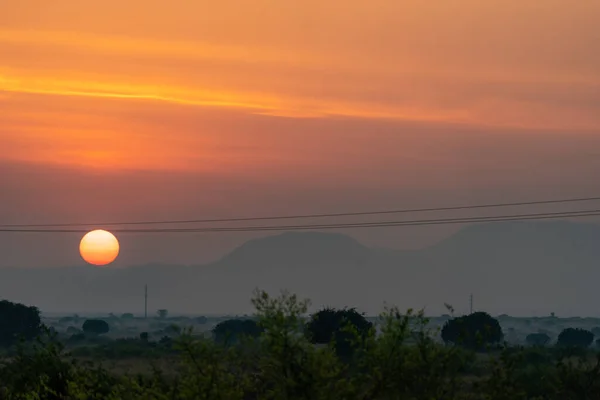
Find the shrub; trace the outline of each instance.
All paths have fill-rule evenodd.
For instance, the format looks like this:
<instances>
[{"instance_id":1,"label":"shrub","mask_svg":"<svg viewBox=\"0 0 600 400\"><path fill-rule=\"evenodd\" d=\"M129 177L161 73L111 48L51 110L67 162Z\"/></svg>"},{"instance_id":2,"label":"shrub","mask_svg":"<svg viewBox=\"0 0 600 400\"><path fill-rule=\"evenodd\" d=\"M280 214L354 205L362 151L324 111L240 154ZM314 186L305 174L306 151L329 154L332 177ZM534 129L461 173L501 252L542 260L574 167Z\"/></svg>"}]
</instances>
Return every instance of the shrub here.
<instances>
[{"instance_id":1,"label":"shrub","mask_svg":"<svg viewBox=\"0 0 600 400\"><path fill-rule=\"evenodd\" d=\"M66 333L69 334L73 334L82 333L81 329L78 328L73 326L69 326L68 328L67 326Z\"/></svg>"},{"instance_id":2,"label":"shrub","mask_svg":"<svg viewBox=\"0 0 600 400\"><path fill-rule=\"evenodd\" d=\"M358 336L359 339L364 339L373 327L372 323L366 320L363 314L360 314L355 308L337 310L332 308L326 308L314 314L306 325L306 335L311 342L317 344L326 344L335 341L335 347L338 355L348 356L352 353L354 340Z\"/></svg>"},{"instance_id":3,"label":"shrub","mask_svg":"<svg viewBox=\"0 0 600 400\"><path fill-rule=\"evenodd\" d=\"M91 320L86 320L82 326L83 333L89 333L98 335L108 333L110 329L108 324L105 320L89 319Z\"/></svg>"},{"instance_id":4,"label":"shrub","mask_svg":"<svg viewBox=\"0 0 600 400\"><path fill-rule=\"evenodd\" d=\"M589 347L592 343L594 339L594 334L587 330L579 328L565 328L559 335L557 341L557 345L563 347L576 347L585 348Z\"/></svg>"},{"instance_id":5,"label":"shrub","mask_svg":"<svg viewBox=\"0 0 600 400\"><path fill-rule=\"evenodd\" d=\"M75 333L68 338L67 342L71 344L81 343L81 342L85 341L86 337L84 333Z\"/></svg>"},{"instance_id":6,"label":"shrub","mask_svg":"<svg viewBox=\"0 0 600 400\"><path fill-rule=\"evenodd\" d=\"M177 335L181 334L181 327L175 324L171 324L164 329L164 332L168 335Z\"/></svg>"},{"instance_id":7,"label":"shrub","mask_svg":"<svg viewBox=\"0 0 600 400\"><path fill-rule=\"evenodd\" d=\"M526 340L527 344L531 345L532 346L545 346L550 341L550 337L545 333L534 333L527 335Z\"/></svg>"},{"instance_id":8,"label":"shrub","mask_svg":"<svg viewBox=\"0 0 600 400\"><path fill-rule=\"evenodd\" d=\"M20 337L28 341L33 339L42 333L42 327L39 310L35 307L31 307L5 300L0 301L0 346L10 346L16 343Z\"/></svg>"},{"instance_id":9,"label":"shrub","mask_svg":"<svg viewBox=\"0 0 600 400\"><path fill-rule=\"evenodd\" d=\"M230 319L221 322L214 327L212 331L215 341L222 343L235 343L244 336L251 337L258 337L264 330L253 320Z\"/></svg>"},{"instance_id":10,"label":"shrub","mask_svg":"<svg viewBox=\"0 0 600 400\"><path fill-rule=\"evenodd\" d=\"M473 349L481 350L490 345L499 343L503 340L504 335L498 321L485 312L476 312L469 315L454 318L446 322L442 328L441 335L444 342L462 346Z\"/></svg>"},{"instance_id":11,"label":"shrub","mask_svg":"<svg viewBox=\"0 0 600 400\"><path fill-rule=\"evenodd\" d=\"M572 349L533 347L505 347L485 358L459 346L444 346L433 339L429 323L422 312L401 314L397 308L388 309L380 316L378 334L371 328L349 364L329 346L313 346L304 330L308 302L286 294L280 298L272 298L263 292L252 301L256 309L256 325L263 329L259 340L247 342L247 346L221 346L211 340L185 332L175 340L166 338L157 343L145 343L137 339L123 339L108 341L102 336L89 338L86 343L97 342L97 346L83 346L73 349L70 355L62 353L60 347L42 338L39 342L23 344L16 352L0 361L0 400L121 399L139 400L156 399L208 399L231 400L256 399L322 400L345 399L446 399L451 400L600 399L600 366L584 348L573 348L584 357L578 362L561 354L570 353ZM100 358L121 359L125 357L144 360L135 367L153 367L153 374L147 374L142 370L132 374L108 367ZM240 325L244 319L228 325Z\"/></svg>"}]
</instances>

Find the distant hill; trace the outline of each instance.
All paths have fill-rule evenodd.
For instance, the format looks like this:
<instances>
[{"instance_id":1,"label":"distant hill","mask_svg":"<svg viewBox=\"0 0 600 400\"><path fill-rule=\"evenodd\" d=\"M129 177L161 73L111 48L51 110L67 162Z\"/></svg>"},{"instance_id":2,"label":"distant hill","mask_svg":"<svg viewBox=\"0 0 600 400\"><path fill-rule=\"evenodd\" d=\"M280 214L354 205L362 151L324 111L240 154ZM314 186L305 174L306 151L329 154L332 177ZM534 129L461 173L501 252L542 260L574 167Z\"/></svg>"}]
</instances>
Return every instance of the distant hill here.
<instances>
[{"instance_id":1,"label":"distant hill","mask_svg":"<svg viewBox=\"0 0 600 400\"><path fill-rule=\"evenodd\" d=\"M444 313L443 302L451 303L459 312L466 310L469 293L475 294L475 306L497 314L504 313L515 315L544 314L598 316L600 310L600 224L554 222L508 222L468 226L453 236L433 246L416 251L404 251L368 248L349 236L335 233L305 232L289 232L249 241L213 264L193 266L162 265L140 266L123 269L81 267L56 269L0 269L0 293L2 297L35 305L50 311L94 311L119 312L143 310L143 285L149 285L149 309L167 308L175 311L191 313L251 312L249 299L253 289L259 287L275 293L284 288L311 299L315 305L356 306L368 312L380 311L384 301L405 307L425 308L432 314Z\"/></svg>"},{"instance_id":2,"label":"distant hill","mask_svg":"<svg viewBox=\"0 0 600 400\"><path fill-rule=\"evenodd\" d=\"M248 241L221 259L216 265L227 268L236 267L246 267L250 265L254 268L297 268L310 269L317 265L328 264L345 264L349 266L364 265L373 255L371 250L350 237L342 234L314 232L307 233L303 232L288 232L282 234Z\"/></svg>"}]
</instances>

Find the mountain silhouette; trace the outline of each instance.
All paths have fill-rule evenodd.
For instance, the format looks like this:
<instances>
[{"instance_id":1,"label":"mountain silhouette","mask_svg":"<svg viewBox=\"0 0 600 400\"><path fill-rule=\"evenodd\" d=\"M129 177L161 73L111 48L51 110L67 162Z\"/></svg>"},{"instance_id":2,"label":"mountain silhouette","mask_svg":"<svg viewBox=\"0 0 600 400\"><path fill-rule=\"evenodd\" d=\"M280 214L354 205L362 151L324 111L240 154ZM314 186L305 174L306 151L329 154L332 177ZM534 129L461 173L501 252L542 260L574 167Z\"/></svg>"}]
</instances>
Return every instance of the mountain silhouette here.
<instances>
[{"instance_id":1,"label":"mountain silhouette","mask_svg":"<svg viewBox=\"0 0 600 400\"><path fill-rule=\"evenodd\" d=\"M556 313L560 315L597 315L600 295L596 288L600 279L600 225L560 221L546 222L527 222L520 221L467 226L451 237L425 249L406 251L370 248L343 234L315 232L289 232L248 241L215 263L195 266L167 265L146 265L120 269L77 267L54 269L0 269L0 292L4 298L38 306L44 311L143 312L143 285L149 286L149 310L166 308L175 312L198 313L251 312L250 299L253 289L260 288L275 293L285 289L311 299L315 308L322 306L355 306L371 314L380 311L385 301L403 308L424 308L435 315L445 312L443 304L450 303L459 311L466 311L469 294L475 294L475 307L489 312L523 315Z\"/></svg>"},{"instance_id":2,"label":"mountain silhouette","mask_svg":"<svg viewBox=\"0 0 600 400\"><path fill-rule=\"evenodd\" d=\"M249 264L257 267L278 268L288 268L292 267L311 268L317 265L328 264L338 264L343 263L349 266L364 265L372 256L372 251L354 239L346 235L316 232L287 232L282 234L251 240L234 250L219 261L215 265L229 267L243 267Z\"/></svg>"}]
</instances>

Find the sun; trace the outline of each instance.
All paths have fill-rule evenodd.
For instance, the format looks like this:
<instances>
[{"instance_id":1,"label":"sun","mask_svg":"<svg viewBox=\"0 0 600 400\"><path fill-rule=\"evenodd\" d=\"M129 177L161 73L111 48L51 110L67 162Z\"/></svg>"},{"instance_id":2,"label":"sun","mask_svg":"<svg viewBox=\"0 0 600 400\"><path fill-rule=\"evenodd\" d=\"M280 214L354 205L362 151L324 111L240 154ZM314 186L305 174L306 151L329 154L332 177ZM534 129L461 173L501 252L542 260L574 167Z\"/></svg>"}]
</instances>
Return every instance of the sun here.
<instances>
[{"instance_id":1,"label":"sun","mask_svg":"<svg viewBox=\"0 0 600 400\"><path fill-rule=\"evenodd\" d=\"M87 233L82 239L79 246L81 257L90 264L98 266L108 265L114 261L118 256L120 247L117 238L110 232L103 230L94 230Z\"/></svg>"}]
</instances>

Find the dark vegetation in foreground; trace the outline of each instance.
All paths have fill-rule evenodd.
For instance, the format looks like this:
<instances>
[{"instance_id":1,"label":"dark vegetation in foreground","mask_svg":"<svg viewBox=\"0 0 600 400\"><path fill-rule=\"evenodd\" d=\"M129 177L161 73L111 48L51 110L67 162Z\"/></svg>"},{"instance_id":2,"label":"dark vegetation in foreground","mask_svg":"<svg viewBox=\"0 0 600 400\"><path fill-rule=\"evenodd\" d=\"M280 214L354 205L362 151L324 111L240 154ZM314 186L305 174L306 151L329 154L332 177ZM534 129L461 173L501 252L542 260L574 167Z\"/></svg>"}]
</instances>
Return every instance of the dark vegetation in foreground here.
<instances>
[{"instance_id":1,"label":"dark vegetation in foreground","mask_svg":"<svg viewBox=\"0 0 600 400\"><path fill-rule=\"evenodd\" d=\"M546 347L549 341L543 334L532 334L528 339L530 347L510 347L503 343L503 332L495 318L480 312L448 320L440 332L444 343L436 341L422 313L402 312L396 308L386 309L375 326L354 309L324 309L306 319L308 302L285 293L275 298L258 291L252 301L257 311L252 319L223 321L214 328L210 338L173 327L171 335L154 342L143 332L139 338L102 342L101 337L108 327L97 321L85 322L84 333L76 333L89 345L68 350L51 331L42 326L37 309L8 302L0 302L0 345L17 350L7 352L0 366L0 399L232 399L345 399L352 400L425 399L504 400L537 399L600 399L600 356L589 349L595 334L581 329L565 329L554 346ZM100 364L104 358L139 357L140 362L156 366L148 373L119 373ZM84 348L95 362L81 362L81 352ZM170 360L169 367L158 367L158 360Z\"/></svg>"}]
</instances>

